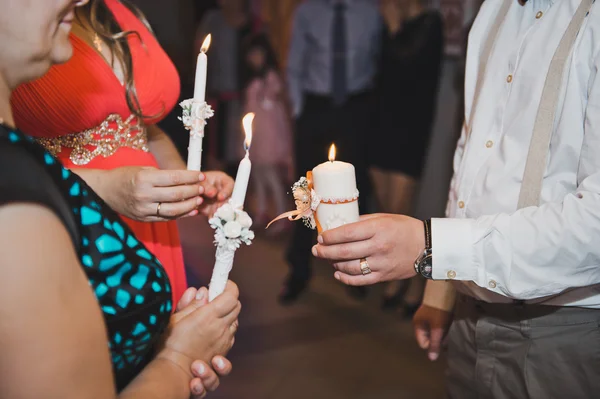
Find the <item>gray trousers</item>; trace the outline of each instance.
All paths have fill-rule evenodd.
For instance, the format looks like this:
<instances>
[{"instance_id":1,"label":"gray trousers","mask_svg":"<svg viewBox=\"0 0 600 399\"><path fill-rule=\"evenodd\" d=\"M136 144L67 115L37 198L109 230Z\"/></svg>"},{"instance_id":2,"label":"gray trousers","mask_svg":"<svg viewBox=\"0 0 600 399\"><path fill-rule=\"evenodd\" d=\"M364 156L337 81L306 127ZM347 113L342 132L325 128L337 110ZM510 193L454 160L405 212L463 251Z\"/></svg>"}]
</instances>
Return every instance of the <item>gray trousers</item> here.
<instances>
[{"instance_id":1,"label":"gray trousers","mask_svg":"<svg viewBox=\"0 0 600 399\"><path fill-rule=\"evenodd\" d=\"M600 398L600 310L536 305L513 305L487 304L462 295L458 300L454 322L448 335L448 365L446 387L448 399L585 399Z\"/></svg>"}]
</instances>

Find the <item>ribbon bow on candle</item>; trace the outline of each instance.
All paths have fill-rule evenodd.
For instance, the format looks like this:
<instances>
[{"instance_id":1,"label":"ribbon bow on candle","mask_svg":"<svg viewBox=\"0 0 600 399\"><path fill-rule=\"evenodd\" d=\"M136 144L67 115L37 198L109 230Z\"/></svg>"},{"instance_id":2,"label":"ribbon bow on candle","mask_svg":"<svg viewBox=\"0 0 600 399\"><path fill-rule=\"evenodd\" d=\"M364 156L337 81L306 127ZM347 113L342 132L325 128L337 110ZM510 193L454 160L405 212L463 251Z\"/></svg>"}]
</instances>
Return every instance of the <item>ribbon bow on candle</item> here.
<instances>
[{"instance_id":1,"label":"ribbon bow on candle","mask_svg":"<svg viewBox=\"0 0 600 399\"><path fill-rule=\"evenodd\" d=\"M303 220L306 226L312 229L316 229L320 235L323 231L322 226L318 219L316 211L320 204L341 204L355 202L359 197L357 192L353 198L329 198L325 199L320 197L314 190L312 177L312 173L310 170L307 175L294 184L292 188L296 207L296 210L287 212L280 215L271 221L266 228L275 222L286 218L291 221Z\"/></svg>"}]
</instances>

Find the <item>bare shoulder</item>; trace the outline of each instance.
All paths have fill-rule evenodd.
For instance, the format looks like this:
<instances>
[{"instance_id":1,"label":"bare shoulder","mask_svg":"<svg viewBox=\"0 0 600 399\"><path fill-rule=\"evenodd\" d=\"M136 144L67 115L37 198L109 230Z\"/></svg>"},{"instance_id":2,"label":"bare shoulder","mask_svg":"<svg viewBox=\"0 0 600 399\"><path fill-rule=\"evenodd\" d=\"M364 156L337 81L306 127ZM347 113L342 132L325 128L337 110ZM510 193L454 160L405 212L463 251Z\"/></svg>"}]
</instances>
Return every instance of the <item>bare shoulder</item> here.
<instances>
[{"instance_id":1,"label":"bare shoulder","mask_svg":"<svg viewBox=\"0 0 600 399\"><path fill-rule=\"evenodd\" d=\"M95 392L99 397L114 398L112 374L105 327L100 308L78 259L68 232L54 212L44 206L26 203L0 206L0 319L4 321L0 326L0 352L3 356L0 360L0 384L6 397L60 397L65 399L90 397L90 392ZM31 375L36 375L36 384L31 384Z\"/></svg>"}]
</instances>

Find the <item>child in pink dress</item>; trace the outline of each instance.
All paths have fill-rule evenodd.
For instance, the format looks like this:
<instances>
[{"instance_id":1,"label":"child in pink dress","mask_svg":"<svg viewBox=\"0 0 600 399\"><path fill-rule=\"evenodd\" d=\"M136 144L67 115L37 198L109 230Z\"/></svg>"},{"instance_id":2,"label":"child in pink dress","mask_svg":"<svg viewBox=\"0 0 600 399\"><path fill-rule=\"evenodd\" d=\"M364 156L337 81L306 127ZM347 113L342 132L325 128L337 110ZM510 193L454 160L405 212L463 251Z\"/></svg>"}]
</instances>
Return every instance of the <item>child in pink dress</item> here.
<instances>
[{"instance_id":1,"label":"child in pink dress","mask_svg":"<svg viewBox=\"0 0 600 399\"><path fill-rule=\"evenodd\" d=\"M257 35L249 39L246 44L244 60L245 64L245 112L254 112L255 116L253 127L254 133L252 145L251 158L253 165L252 182L256 203L256 223L263 226L274 217L288 210L286 188L289 184L289 179L293 178L292 134L290 121L284 99L283 84L277 70L277 65L273 50L265 36ZM269 204L273 206L269 213Z\"/></svg>"}]
</instances>

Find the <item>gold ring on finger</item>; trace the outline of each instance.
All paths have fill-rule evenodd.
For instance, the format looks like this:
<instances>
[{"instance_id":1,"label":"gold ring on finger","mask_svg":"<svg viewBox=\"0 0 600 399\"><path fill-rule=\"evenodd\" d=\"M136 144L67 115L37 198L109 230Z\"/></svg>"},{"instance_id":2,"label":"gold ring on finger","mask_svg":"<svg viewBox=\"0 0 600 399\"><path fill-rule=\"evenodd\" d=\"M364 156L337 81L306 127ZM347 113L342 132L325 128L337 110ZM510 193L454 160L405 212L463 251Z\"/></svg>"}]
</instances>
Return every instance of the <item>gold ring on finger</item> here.
<instances>
[{"instance_id":1,"label":"gold ring on finger","mask_svg":"<svg viewBox=\"0 0 600 399\"><path fill-rule=\"evenodd\" d=\"M367 275L371 273L372 273L372 271L370 267L366 258L361 258L360 261L360 268L362 275Z\"/></svg>"}]
</instances>

